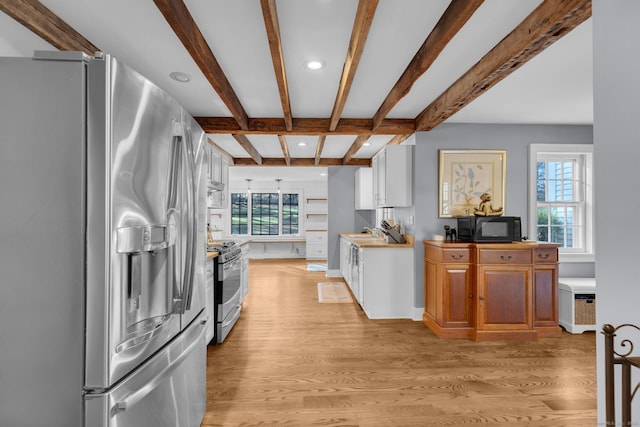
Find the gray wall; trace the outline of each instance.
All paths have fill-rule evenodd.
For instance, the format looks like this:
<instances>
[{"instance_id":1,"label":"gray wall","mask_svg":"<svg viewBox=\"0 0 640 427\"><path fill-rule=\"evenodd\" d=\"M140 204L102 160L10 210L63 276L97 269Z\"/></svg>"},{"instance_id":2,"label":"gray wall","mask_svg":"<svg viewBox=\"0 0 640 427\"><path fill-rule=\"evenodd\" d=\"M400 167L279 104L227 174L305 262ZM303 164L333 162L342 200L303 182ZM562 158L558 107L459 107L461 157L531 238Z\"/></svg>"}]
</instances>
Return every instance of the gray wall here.
<instances>
[{"instance_id":1,"label":"gray wall","mask_svg":"<svg viewBox=\"0 0 640 427\"><path fill-rule=\"evenodd\" d=\"M415 257L416 270L414 303L416 307L423 307L423 262L424 252L421 240L430 240L434 234L443 234L443 225L457 226L455 219L438 219L438 149L503 149L507 151L507 175L505 209L508 215L521 216L523 220L523 231L528 229L527 215L528 197L528 148L531 143L593 143L592 126L506 125L476 124L443 124L430 131L416 134L414 183L415 235L416 240ZM560 266L560 275L567 277L594 277L594 263L567 263Z\"/></svg>"},{"instance_id":2,"label":"gray wall","mask_svg":"<svg viewBox=\"0 0 640 427\"><path fill-rule=\"evenodd\" d=\"M328 202L328 261L327 259L328 270L339 270L340 264L340 256L339 235L340 233L361 231L363 227L372 225L375 216L372 217L374 211L355 211L355 171L360 167L354 166L337 166L328 168L327 180Z\"/></svg>"},{"instance_id":3,"label":"gray wall","mask_svg":"<svg viewBox=\"0 0 640 427\"><path fill-rule=\"evenodd\" d=\"M640 75L640 59L636 53L640 44L640 3L636 0L622 0L614 1L594 0L593 7L594 62L594 158L595 192L597 199L595 216L596 224L597 258L596 270L597 292L596 321L598 330L606 323L616 325L627 323L640 325L640 283L638 279L638 266L640 259L637 242L627 233L621 233L621 226L627 225L631 216L640 212L640 199L637 188L636 176L640 162L640 85L637 80ZM597 333L598 422L604 425L605 413L603 347L602 335ZM632 412L637 423L640 408L640 401L636 396ZM640 339L637 333L630 336L637 349Z\"/></svg>"}]
</instances>

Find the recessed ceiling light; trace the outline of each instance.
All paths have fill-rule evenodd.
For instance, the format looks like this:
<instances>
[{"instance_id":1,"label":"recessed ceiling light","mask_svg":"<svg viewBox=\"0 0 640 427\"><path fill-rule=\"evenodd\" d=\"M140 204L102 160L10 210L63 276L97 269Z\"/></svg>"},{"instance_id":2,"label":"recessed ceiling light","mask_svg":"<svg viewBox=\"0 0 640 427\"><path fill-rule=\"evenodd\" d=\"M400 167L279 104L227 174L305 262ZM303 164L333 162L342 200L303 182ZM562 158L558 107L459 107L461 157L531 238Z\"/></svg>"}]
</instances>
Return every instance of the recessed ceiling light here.
<instances>
[{"instance_id":1,"label":"recessed ceiling light","mask_svg":"<svg viewBox=\"0 0 640 427\"><path fill-rule=\"evenodd\" d=\"M326 176L327 174L323 172L324 173L320 173L320 176Z\"/></svg>"},{"instance_id":2,"label":"recessed ceiling light","mask_svg":"<svg viewBox=\"0 0 640 427\"><path fill-rule=\"evenodd\" d=\"M306 146L306 143L302 141L298 143L298 146L302 146L300 147Z\"/></svg>"},{"instance_id":3,"label":"recessed ceiling light","mask_svg":"<svg viewBox=\"0 0 640 427\"><path fill-rule=\"evenodd\" d=\"M168 75L174 80L184 83L189 82L191 78L188 74L180 72L172 72Z\"/></svg>"},{"instance_id":4,"label":"recessed ceiling light","mask_svg":"<svg viewBox=\"0 0 640 427\"><path fill-rule=\"evenodd\" d=\"M312 70L318 70L324 67L324 61L315 59L311 60L309 60L305 62L305 67Z\"/></svg>"},{"instance_id":5,"label":"recessed ceiling light","mask_svg":"<svg viewBox=\"0 0 640 427\"><path fill-rule=\"evenodd\" d=\"M365 146L370 146L371 145L370 142L366 142L362 145Z\"/></svg>"}]
</instances>

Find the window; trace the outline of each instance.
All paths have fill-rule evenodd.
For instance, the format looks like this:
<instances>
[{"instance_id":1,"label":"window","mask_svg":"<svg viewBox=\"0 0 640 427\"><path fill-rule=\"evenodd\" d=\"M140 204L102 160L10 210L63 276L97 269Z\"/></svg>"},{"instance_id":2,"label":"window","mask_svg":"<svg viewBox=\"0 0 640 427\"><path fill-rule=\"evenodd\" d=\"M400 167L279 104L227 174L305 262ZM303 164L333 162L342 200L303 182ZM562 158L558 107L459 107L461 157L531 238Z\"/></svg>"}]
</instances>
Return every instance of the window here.
<instances>
[{"instance_id":1,"label":"window","mask_svg":"<svg viewBox=\"0 0 640 427\"><path fill-rule=\"evenodd\" d=\"M594 261L593 226L592 145L542 144L532 144L530 148L530 178L531 186L530 193L529 232L530 238L545 242L551 242L560 244L561 261Z\"/></svg>"},{"instance_id":2,"label":"window","mask_svg":"<svg viewBox=\"0 0 640 427\"><path fill-rule=\"evenodd\" d=\"M251 193L231 193L231 234L262 236L273 236L298 234L299 228L299 193L258 192Z\"/></svg>"}]
</instances>

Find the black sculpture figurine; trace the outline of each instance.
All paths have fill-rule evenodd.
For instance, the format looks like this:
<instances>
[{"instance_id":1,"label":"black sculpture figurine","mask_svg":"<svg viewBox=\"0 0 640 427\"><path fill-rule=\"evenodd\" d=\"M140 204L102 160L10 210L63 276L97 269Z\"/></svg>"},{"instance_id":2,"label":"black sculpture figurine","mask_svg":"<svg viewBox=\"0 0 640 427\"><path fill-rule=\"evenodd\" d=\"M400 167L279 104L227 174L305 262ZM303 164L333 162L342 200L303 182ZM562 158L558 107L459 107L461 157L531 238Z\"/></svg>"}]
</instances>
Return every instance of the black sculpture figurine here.
<instances>
[{"instance_id":1,"label":"black sculpture figurine","mask_svg":"<svg viewBox=\"0 0 640 427\"><path fill-rule=\"evenodd\" d=\"M445 232L445 241L447 241L451 240L451 242L453 242L457 240L457 233L455 228L451 228L450 226L446 225L444 226Z\"/></svg>"}]
</instances>

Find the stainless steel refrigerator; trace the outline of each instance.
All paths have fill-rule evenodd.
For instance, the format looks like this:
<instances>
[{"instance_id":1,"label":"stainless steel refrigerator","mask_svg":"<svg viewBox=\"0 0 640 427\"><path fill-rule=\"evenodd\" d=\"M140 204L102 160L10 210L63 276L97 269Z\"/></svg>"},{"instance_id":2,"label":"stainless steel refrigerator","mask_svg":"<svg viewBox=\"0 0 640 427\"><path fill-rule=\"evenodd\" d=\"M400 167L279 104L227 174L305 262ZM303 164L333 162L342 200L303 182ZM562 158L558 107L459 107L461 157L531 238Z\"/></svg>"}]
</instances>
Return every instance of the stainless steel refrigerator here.
<instances>
[{"instance_id":1,"label":"stainless steel refrigerator","mask_svg":"<svg viewBox=\"0 0 640 427\"><path fill-rule=\"evenodd\" d=\"M206 137L198 125L174 99L132 69L108 55L99 53L92 57L76 52L36 52L33 58L0 58L0 426L170 427L199 426L205 410L206 390L205 296L206 170L203 166Z\"/></svg>"}]
</instances>

